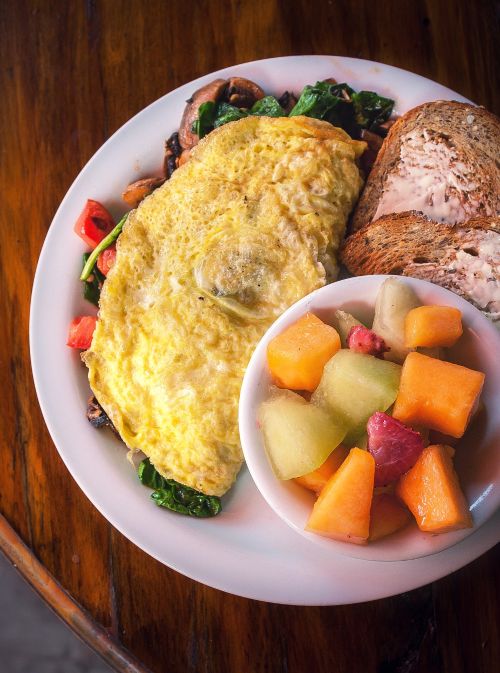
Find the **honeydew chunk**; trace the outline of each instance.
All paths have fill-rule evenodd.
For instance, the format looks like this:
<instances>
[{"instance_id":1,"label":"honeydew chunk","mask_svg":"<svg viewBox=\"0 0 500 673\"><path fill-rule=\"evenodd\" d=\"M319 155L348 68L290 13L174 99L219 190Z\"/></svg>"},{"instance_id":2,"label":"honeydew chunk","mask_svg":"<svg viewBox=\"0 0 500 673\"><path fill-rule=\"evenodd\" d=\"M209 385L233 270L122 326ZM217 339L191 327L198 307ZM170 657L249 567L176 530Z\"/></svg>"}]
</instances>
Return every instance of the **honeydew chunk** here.
<instances>
[{"instance_id":1,"label":"honeydew chunk","mask_svg":"<svg viewBox=\"0 0 500 673\"><path fill-rule=\"evenodd\" d=\"M261 404L258 414L258 420L262 430L266 451L273 471L278 478L284 480L302 476L319 468L331 453L343 440L346 430L344 422L337 422L325 411L311 404L299 395L290 391L274 388L270 398Z\"/></svg>"},{"instance_id":2,"label":"honeydew chunk","mask_svg":"<svg viewBox=\"0 0 500 673\"><path fill-rule=\"evenodd\" d=\"M347 338L352 327L362 325L362 323L349 313L341 310L335 310L332 317L332 322L340 337L342 348L347 348Z\"/></svg>"},{"instance_id":3,"label":"honeydew chunk","mask_svg":"<svg viewBox=\"0 0 500 673\"><path fill-rule=\"evenodd\" d=\"M402 363L411 349L405 346L405 319L409 311L419 306L420 302L410 285L392 277L384 281L378 292L375 305L375 314L372 329L377 335L383 338L390 351L385 354L385 359L395 362Z\"/></svg>"},{"instance_id":4,"label":"honeydew chunk","mask_svg":"<svg viewBox=\"0 0 500 673\"><path fill-rule=\"evenodd\" d=\"M313 404L328 411L332 416L345 424L348 430L342 444L348 447L353 446L361 436L366 433L366 424L371 415L377 411L386 411L394 402L397 396L401 371L401 366L366 354L357 353L346 349L341 349L326 363L320 383L310 400Z\"/></svg>"}]
</instances>

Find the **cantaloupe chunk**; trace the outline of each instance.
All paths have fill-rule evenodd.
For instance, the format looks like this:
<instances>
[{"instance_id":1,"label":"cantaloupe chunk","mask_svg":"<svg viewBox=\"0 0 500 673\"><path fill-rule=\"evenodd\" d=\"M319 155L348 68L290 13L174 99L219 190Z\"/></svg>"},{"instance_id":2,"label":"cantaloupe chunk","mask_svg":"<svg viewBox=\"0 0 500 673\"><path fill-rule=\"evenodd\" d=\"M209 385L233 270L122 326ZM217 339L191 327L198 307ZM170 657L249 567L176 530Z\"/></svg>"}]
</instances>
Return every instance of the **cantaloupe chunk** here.
<instances>
[{"instance_id":1,"label":"cantaloupe chunk","mask_svg":"<svg viewBox=\"0 0 500 673\"><path fill-rule=\"evenodd\" d=\"M463 333L461 311L453 307L432 305L416 307L408 312L405 319L405 346L409 348L424 347L432 348L441 346L448 347L453 346Z\"/></svg>"},{"instance_id":2,"label":"cantaloupe chunk","mask_svg":"<svg viewBox=\"0 0 500 673\"><path fill-rule=\"evenodd\" d=\"M452 459L453 449L444 445L431 445L426 447L413 467L404 475L400 479L396 487L396 493L408 507L414 516L420 529L425 532L442 533L469 527L472 527L472 520L465 497L460 487L457 474L454 469Z\"/></svg>"},{"instance_id":3,"label":"cantaloupe chunk","mask_svg":"<svg viewBox=\"0 0 500 673\"><path fill-rule=\"evenodd\" d=\"M393 417L413 427L415 423L457 438L463 435L478 399L484 382L484 374L456 364L431 358L413 351L407 356L402 369L399 391L393 410Z\"/></svg>"},{"instance_id":4,"label":"cantaloupe chunk","mask_svg":"<svg viewBox=\"0 0 500 673\"><path fill-rule=\"evenodd\" d=\"M322 465L314 471L294 479L295 482L319 495L319 494L332 475L336 472L347 457L349 450L341 445L339 445L328 457Z\"/></svg>"},{"instance_id":5,"label":"cantaloupe chunk","mask_svg":"<svg viewBox=\"0 0 500 673\"><path fill-rule=\"evenodd\" d=\"M305 390L313 392L319 384L325 363L341 348L339 333L332 327L326 324L312 313L307 313L297 321L271 340L267 349L267 360L272 378L278 387L296 390Z\"/></svg>"},{"instance_id":6,"label":"cantaloupe chunk","mask_svg":"<svg viewBox=\"0 0 500 673\"><path fill-rule=\"evenodd\" d=\"M337 471L327 482L317 500L306 526L306 530L328 537L358 544L365 544L369 536L370 513L374 485L375 461L369 452L355 447L351 449L348 456Z\"/></svg>"},{"instance_id":7,"label":"cantaloupe chunk","mask_svg":"<svg viewBox=\"0 0 500 673\"><path fill-rule=\"evenodd\" d=\"M399 530L408 524L411 518L410 512L401 503L395 496L389 493L375 493L373 497L370 516L370 529L369 538L371 542L387 536Z\"/></svg>"}]
</instances>

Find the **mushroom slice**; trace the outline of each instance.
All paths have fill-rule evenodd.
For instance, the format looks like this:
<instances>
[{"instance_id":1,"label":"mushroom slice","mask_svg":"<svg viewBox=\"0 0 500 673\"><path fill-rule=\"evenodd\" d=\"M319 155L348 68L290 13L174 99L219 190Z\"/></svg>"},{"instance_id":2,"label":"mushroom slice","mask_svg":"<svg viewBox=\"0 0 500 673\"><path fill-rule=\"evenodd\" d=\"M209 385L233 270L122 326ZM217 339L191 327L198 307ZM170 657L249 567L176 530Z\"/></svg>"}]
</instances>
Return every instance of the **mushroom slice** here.
<instances>
[{"instance_id":1,"label":"mushroom slice","mask_svg":"<svg viewBox=\"0 0 500 673\"><path fill-rule=\"evenodd\" d=\"M183 149L190 149L198 143L199 137L192 130L193 124L197 118L199 108L203 103L211 101L215 103L221 98L226 88L227 80L217 79L212 82L197 90L190 99L188 99L179 130L179 143Z\"/></svg>"},{"instance_id":2,"label":"mushroom slice","mask_svg":"<svg viewBox=\"0 0 500 673\"><path fill-rule=\"evenodd\" d=\"M281 106L285 111L287 116L296 104L298 100L294 93L286 91L279 97L278 101Z\"/></svg>"},{"instance_id":3,"label":"mushroom slice","mask_svg":"<svg viewBox=\"0 0 500 673\"><path fill-rule=\"evenodd\" d=\"M239 108L250 108L256 101L261 99L265 96L265 92L257 84L250 80L239 77L234 77L229 80L227 88L226 97L227 101L232 105Z\"/></svg>"},{"instance_id":4,"label":"mushroom slice","mask_svg":"<svg viewBox=\"0 0 500 673\"><path fill-rule=\"evenodd\" d=\"M163 168L163 172L166 178L169 179L178 166L178 160L183 151L180 145L178 132L174 132L167 140L165 143L165 151Z\"/></svg>"},{"instance_id":5,"label":"mushroom slice","mask_svg":"<svg viewBox=\"0 0 500 673\"><path fill-rule=\"evenodd\" d=\"M128 185L122 195L123 200L132 208L136 208L142 200L165 182L165 177L151 177L142 179Z\"/></svg>"}]
</instances>

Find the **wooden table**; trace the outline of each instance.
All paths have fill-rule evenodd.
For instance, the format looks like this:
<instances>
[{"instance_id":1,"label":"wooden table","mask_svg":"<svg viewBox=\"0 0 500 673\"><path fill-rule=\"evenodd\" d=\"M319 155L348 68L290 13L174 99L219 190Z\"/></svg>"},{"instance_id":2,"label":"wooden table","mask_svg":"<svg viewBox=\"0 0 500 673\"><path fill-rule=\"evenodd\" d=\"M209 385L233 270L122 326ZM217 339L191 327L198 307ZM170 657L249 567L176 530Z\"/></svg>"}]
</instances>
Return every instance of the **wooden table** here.
<instances>
[{"instance_id":1,"label":"wooden table","mask_svg":"<svg viewBox=\"0 0 500 673\"><path fill-rule=\"evenodd\" d=\"M203 74L231 64L276 55L326 53L355 56L393 64L435 79L495 111L500 112L497 3L493 1L412 0L395 2L345 1L149 0L5 1L0 12L0 167L3 201L0 211L1 279L0 323L4 340L0 353L2 400L0 495L0 546L67 623L120 671L152 671L159 673L315 671L319 672L497 672L499 660L498 548L442 581L401 596L362 605L326 608L298 608L261 603L231 596L195 583L153 560L120 535L98 513L69 476L45 428L33 386L27 340L31 286L39 252L55 210L76 175L101 144L133 114L168 91Z\"/></svg>"}]
</instances>

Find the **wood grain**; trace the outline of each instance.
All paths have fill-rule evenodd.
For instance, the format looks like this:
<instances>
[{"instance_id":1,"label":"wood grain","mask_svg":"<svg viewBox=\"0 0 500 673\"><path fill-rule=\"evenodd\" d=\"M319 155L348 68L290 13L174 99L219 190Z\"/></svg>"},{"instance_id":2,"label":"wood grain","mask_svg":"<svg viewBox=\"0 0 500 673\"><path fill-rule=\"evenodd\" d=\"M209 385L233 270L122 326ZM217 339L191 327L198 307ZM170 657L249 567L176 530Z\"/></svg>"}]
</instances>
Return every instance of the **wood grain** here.
<instances>
[{"instance_id":1,"label":"wood grain","mask_svg":"<svg viewBox=\"0 0 500 673\"><path fill-rule=\"evenodd\" d=\"M500 109L498 15L496 1L408 0L398 2L282 0L251 2L247 0L81 0L19 0L3 3L0 15L0 90L3 94L0 121L0 183L4 187L0 216L0 322L5 340L0 355L4 420L0 437L0 510L46 569L93 620L155 673L318 671L362 673L494 673L499 660L498 548L457 573L429 587L383 601L335 608L304 608L266 604L231 596L191 581L148 557L109 526L83 495L65 469L45 429L32 382L27 338L31 287L39 252L54 212L77 173L102 143L134 113L170 90L205 73L235 63L278 55L332 53L376 60L405 68L436 80L498 113ZM63 614L63 597L53 605Z\"/></svg>"}]
</instances>

